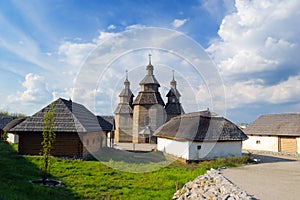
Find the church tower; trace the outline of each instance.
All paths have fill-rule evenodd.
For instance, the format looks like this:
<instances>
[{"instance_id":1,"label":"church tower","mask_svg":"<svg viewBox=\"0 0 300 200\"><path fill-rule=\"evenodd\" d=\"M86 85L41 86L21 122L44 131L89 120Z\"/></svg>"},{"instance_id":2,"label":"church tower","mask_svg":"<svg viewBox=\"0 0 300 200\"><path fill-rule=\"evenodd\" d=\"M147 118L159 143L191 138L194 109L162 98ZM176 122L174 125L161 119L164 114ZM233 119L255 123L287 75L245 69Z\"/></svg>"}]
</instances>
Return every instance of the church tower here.
<instances>
[{"instance_id":1,"label":"church tower","mask_svg":"<svg viewBox=\"0 0 300 200\"><path fill-rule=\"evenodd\" d=\"M152 139L152 135L156 129L166 122L166 115L164 107L165 105L160 93L159 90L160 85L156 79L153 73L154 69L153 65L151 63L151 55L149 55L149 63L146 67L147 74L144 78L139 84L141 86L141 90L133 103L133 127L132 131L133 137L133 143L145 143L156 142Z\"/></svg>"},{"instance_id":2,"label":"church tower","mask_svg":"<svg viewBox=\"0 0 300 200\"><path fill-rule=\"evenodd\" d=\"M134 95L130 89L130 83L128 80L128 73L126 70L126 78L124 82L124 87L120 94L119 93L120 101L114 113L115 113L115 135L114 140L116 143L121 142L132 142L132 122L133 112L132 108L133 104L133 99Z\"/></svg>"},{"instance_id":3,"label":"church tower","mask_svg":"<svg viewBox=\"0 0 300 200\"><path fill-rule=\"evenodd\" d=\"M184 111L180 102L180 98L181 96L178 90L177 89L177 83L174 78L174 70L173 73L173 78L171 82L170 83L170 89L166 96L168 99L167 103L165 107L165 108L167 115L167 121L168 121L172 118L179 115L184 114Z\"/></svg>"}]
</instances>

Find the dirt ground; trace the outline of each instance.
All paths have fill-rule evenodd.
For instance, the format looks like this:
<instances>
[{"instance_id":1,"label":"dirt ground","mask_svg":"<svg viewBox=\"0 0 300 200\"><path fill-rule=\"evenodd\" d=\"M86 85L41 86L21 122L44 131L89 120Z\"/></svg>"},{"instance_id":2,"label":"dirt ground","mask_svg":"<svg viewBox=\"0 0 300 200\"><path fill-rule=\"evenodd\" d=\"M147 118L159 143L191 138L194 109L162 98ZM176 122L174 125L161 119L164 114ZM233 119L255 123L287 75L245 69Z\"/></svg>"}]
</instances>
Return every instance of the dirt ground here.
<instances>
[{"instance_id":1,"label":"dirt ground","mask_svg":"<svg viewBox=\"0 0 300 200\"><path fill-rule=\"evenodd\" d=\"M254 157L259 160L258 164L244 166L236 168L226 169L222 171L223 175L231 181L249 194L254 196L255 198L265 200L274 200L278 199L293 200L300 199L300 158L294 157L281 156L265 155L261 155L255 154Z\"/></svg>"}]
</instances>

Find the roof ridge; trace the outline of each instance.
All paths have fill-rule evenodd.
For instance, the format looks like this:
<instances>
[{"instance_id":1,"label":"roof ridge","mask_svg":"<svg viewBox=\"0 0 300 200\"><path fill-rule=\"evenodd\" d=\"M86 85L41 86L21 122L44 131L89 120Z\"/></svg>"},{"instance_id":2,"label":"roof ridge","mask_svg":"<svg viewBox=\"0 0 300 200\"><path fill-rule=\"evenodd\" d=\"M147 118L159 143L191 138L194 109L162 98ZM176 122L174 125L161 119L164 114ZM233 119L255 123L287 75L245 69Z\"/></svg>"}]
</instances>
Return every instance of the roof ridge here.
<instances>
[{"instance_id":1,"label":"roof ridge","mask_svg":"<svg viewBox=\"0 0 300 200\"><path fill-rule=\"evenodd\" d=\"M290 112L292 113L274 113L264 114L259 117L263 116L267 116L278 115L300 115L300 112L292 112L294 113Z\"/></svg>"},{"instance_id":2,"label":"roof ridge","mask_svg":"<svg viewBox=\"0 0 300 200\"><path fill-rule=\"evenodd\" d=\"M200 117L198 116L203 117L209 117L218 118L222 118L226 119L223 116L211 111L203 110L201 111L199 111L187 113L174 117L175 118L187 118ZM207 112L211 114L212 115L204 115L205 112Z\"/></svg>"}]
</instances>

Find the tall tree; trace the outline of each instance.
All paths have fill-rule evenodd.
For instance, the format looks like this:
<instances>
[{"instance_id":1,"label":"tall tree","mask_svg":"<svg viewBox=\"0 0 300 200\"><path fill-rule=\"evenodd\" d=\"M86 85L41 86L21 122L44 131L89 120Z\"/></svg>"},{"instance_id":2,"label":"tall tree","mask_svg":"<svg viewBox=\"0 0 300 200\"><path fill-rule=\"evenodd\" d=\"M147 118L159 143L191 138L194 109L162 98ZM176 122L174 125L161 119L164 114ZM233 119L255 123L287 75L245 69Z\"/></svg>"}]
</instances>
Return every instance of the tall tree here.
<instances>
[{"instance_id":1,"label":"tall tree","mask_svg":"<svg viewBox=\"0 0 300 200\"><path fill-rule=\"evenodd\" d=\"M55 132L54 131L54 124L56 120L55 115L55 108L54 104L51 104L50 106L50 110L47 111L44 115L43 131L42 135L43 137L41 155L41 164L42 178L43 184L46 184L47 177L50 173L50 160L52 145L54 143L56 136Z\"/></svg>"}]
</instances>

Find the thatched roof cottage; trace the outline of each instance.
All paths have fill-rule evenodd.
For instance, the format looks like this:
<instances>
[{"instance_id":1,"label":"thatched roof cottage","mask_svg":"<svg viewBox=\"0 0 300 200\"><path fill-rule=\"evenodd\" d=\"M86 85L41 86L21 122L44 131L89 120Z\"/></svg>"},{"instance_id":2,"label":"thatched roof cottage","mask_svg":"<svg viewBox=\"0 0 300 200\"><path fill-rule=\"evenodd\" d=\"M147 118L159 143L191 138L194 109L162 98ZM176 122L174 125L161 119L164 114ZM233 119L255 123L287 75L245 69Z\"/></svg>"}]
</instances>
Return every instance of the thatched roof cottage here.
<instances>
[{"instance_id":1,"label":"thatched roof cottage","mask_svg":"<svg viewBox=\"0 0 300 200\"><path fill-rule=\"evenodd\" d=\"M237 156L241 156L242 141L247 139L247 137L240 128L233 123L221 116L213 112L208 110L181 115L171 119L171 120L160 127L154 134L157 138L157 148L158 150L184 159L188 161L194 161L208 159L212 159L220 157Z\"/></svg>"}]
</instances>

